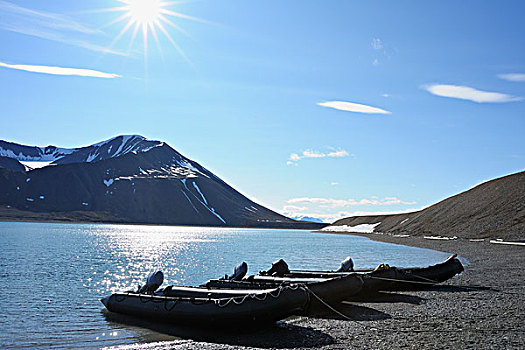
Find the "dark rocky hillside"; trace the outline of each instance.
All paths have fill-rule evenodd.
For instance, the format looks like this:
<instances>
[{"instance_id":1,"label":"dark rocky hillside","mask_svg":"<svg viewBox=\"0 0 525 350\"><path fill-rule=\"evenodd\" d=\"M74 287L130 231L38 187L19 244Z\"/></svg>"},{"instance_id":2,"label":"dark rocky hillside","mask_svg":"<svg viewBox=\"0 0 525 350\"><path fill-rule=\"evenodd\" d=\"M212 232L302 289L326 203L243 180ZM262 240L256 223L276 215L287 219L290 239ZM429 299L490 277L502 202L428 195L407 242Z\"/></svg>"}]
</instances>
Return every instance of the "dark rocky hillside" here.
<instances>
[{"instance_id":1,"label":"dark rocky hillside","mask_svg":"<svg viewBox=\"0 0 525 350\"><path fill-rule=\"evenodd\" d=\"M404 234L472 238L494 238L521 239L525 238L525 171L514 174L492 180L479 185L467 191L446 199L423 210L411 213L392 215L364 216L344 218L333 223L330 227L345 225L350 226L379 223L373 231L394 234Z\"/></svg>"},{"instance_id":2,"label":"dark rocky hillside","mask_svg":"<svg viewBox=\"0 0 525 350\"><path fill-rule=\"evenodd\" d=\"M0 168L3 168L16 171L25 171L25 169L24 165L19 162L18 160L12 158L1 156L0 157Z\"/></svg>"},{"instance_id":3,"label":"dark rocky hillside","mask_svg":"<svg viewBox=\"0 0 525 350\"><path fill-rule=\"evenodd\" d=\"M248 199L199 164L186 158L165 143L147 140L140 136L120 136L92 146L75 149L61 149L51 146L44 148L23 146L5 142L0 145L0 151L9 157L9 161L0 164L0 205L4 205L0 212L0 219L47 221L45 220L191 225L292 228L319 228L325 225L293 220L276 213ZM27 171L16 166L17 160L8 156L19 157L21 161L29 159L38 161L47 160L54 164L41 168Z\"/></svg>"}]
</instances>

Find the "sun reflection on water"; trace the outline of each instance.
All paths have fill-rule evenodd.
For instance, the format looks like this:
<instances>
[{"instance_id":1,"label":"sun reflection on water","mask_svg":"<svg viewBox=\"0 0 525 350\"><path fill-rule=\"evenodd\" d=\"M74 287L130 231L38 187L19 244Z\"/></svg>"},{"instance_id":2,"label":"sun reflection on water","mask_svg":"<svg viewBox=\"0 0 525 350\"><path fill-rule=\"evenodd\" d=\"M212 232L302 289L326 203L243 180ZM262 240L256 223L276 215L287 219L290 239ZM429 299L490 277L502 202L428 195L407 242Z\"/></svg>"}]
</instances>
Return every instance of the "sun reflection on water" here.
<instances>
[{"instance_id":1,"label":"sun reflection on water","mask_svg":"<svg viewBox=\"0 0 525 350\"><path fill-rule=\"evenodd\" d=\"M103 307L99 299L113 292L134 289L145 281L148 274L161 269L165 275L165 284L196 285L231 272L234 266L242 261L247 261L250 274L268 268L272 261L283 258L294 268L317 269L337 268L340 261L350 254L358 267L371 267L383 262L404 266L436 263L447 257L446 253L373 242L366 239L341 235L315 234L305 231L232 229L216 228L148 226L0 223L0 290L0 303L5 311L0 321L0 343L2 348L39 347L64 349L75 348L94 348L135 343L151 338L151 331L107 321L101 312ZM30 285L30 298L24 292Z\"/></svg>"}]
</instances>

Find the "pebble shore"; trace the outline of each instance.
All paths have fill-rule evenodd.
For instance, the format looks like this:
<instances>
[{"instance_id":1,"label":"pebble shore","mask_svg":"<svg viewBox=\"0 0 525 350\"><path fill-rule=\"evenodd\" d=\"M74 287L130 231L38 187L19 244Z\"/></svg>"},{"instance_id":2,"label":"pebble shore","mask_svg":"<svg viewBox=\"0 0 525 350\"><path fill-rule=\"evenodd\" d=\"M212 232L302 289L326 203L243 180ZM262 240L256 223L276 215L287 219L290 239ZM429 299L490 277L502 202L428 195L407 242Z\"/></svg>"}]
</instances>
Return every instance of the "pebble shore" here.
<instances>
[{"instance_id":1,"label":"pebble shore","mask_svg":"<svg viewBox=\"0 0 525 350\"><path fill-rule=\"evenodd\" d=\"M183 339L149 343L137 345L138 349L353 349L525 349L525 246L491 244L488 240L473 242L466 239L444 240L430 240L419 237L398 237L376 234L362 235L380 241L432 249L457 254L469 263L464 272L439 286L423 291L408 291L377 294L364 301L345 301L338 308L350 321L328 310L317 317L307 317L293 318L264 330L240 334L226 334L202 331L191 334L172 334Z\"/></svg>"}]
</instances>

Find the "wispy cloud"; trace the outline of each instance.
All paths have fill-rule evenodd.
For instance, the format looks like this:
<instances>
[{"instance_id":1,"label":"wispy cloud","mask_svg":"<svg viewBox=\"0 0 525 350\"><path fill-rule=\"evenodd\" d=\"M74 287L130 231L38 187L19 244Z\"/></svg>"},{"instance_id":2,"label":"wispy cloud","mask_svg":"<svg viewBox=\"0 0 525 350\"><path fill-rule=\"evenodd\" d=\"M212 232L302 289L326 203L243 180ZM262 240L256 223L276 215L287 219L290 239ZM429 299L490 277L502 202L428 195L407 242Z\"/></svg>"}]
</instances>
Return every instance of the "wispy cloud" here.
<instances>
[{"instance_id":1,"label":"wispy cloud","mask_svg":"<svg viewBox=\"0 0 525 350\"><path fill-rule=\"evenodd\" d=\"M12 22L16 19L23 21L30 18L32 23L45 27L89 34L100 33L100 31L95 29L90 28L65 16L59 14L41 11L38 11L22 7L18 5L5 1L0 0L0 9L7 18L7 22Z\"/></svg>"},{"instance_id":2,"label":"wispy cloud","mask_svg":"<svg viewBox=\"0 0 525 350\"><path fill-rule=\"evenodd\" d=\"M84 37L104 34L100 30L91 28L66 16L60 14L29 9L6 1L0 0L0 13L2 13L2 19L0 22L0 29L53 41L84 48L93 51L126 56L127 54L94 44L90 40L86 40L78 37Z\"/></svg>"},{"instance_id":3,"label":"wispy cloud","mask_svg":"<svg viewBox=\"0 0 525 350\"><path fill-rule=\"evenodd\" d=\"M411 201L412 202L403 201L395 197L387 197L381 200L377 199L362 199L358 200L352 199L341 199L310 197L302 197L300 198L293 198L288 200L287 203L292 204L321 204L327 207L337 208L339 207L362 206L377 206L400 205L412 205L417 202Z\"/></svg>"},{"instance_id":4,"label":"wispy cloud","mask_svg":"<svg viewBox=\"0 0 525 350\"><path fill-rule=\"evenodd\" d=\"M371 42L371 46L374 50L378 51L383 49L384 47L382 40L379 38L373 38Z\"/></svg>"},{"instance_id":5,"label":"wispy cloud","mask_svg":"<svg viewBox=\"0 0 525 350\"><path fill-rule=\"evenodd\" d=\"M295 163L302 159L309 158L338 158L347 157L351 155L345 150L338 150L324 153L312 150L304 150L301 154L295 153L290 154L289 158L286 165L298 165Z\"/></svg>"},{"instance_id":6,"label":"wispy cloud","mask_svg":"<svg viewBox=\"0 0 525 350\"><path fill-rule=\"evenodd\" d=\"M69 68L52 66L30 65L9 64L0 62L0 67L3 67L12 69L45 74L59 75L78 76L85 77L108 78L118 78L122 76L116 74L103 72L94 70L77 68Z\"/></svg>"},{"instance_id":7,"label":"wispy cloud","mask_svg":"<svg viewBox=\"0 0 525 350\"><path fill-rule=\"evenodd\" d=\"M508 74L500 74L499 73L498 78L509 81L516 82L525 82L525 74L523 73L510 73Z\"/></svg>"},{"instance_id":8,"label":"wispy cloud","mask_svg":"<svg viewBox=\"0 0 525 350\"><path fill-rule=\"evenodd\" d=\"M288 210L283 207L281 213L285 216L292 218L299 218L303 217L316 218L321 220L326 223L332 223L337 220L340 219L351 216L349 212L342 211L335 213L319 213L314 211L296 210Z\"/></svg>"},{"instance_id":9,"label":"wispy cloud","mask_svg":"<svg viewBox=\"0 0 525 350\"><path fill-rule=\"evenodd\" d=\"M355 103L342 101L329 101L325 102L321 102L316 104L320 106L331 108L343 111L359 113L372 114L391 114L391 112L384 110L380 108L370 106L362 104Z\"/></svg>"},{"instance_id":10,"label":"wispy cloud","mask_svg":"<svg viewBox=\"0 0 525 350\"><path fill-rule=\"evenodd\" d=\"M303 207L296 206L292 205L285 205L284 207L283 205L283 210L289 212L293 212L304 211L308 209L308 208L303 206Z\"/></svg>"},{"instance_id":11,"label":"wispy cloud","mask_svg":"<svg viewBox=\"0 0 525 350\"><path fill-rule=\"evenodd\" d=\"M342 210L336 211L322 211L315 209L309 209L306 207L302 207L290 205L284 205L281 211L282 214L289 217L310 217L322 219L323 221L328 223L332 223L337 220L344 218L355 216L363 216L367 215L371 216L380 215L386 215L399 214L413 212L421 210L423 208L415 209L410 209L391 211L364 211L360 210L351 212Z\"/></svg>"},{"instance_id":12,"label":"wispy cloud","mask_svg":"<svg viewBox=\"0 0 525 350\"><path fill-rule=\"evenodd\" d=\"M370 47L372 50L372 66L378 66L383 63L385 59L387 60L391 58L391 56L397 51L388 45L381 39L377 37L373 37L370 42Z\"/></svg>"},{"instance_id":13,"label":"wispy cloud","mask_svg":"<svg viewBox=\"0 0 525 350\"><path fill-rule=\"evenodd\" d=\"M482 91L471 87L457 85L435 84L430 85L424 85L422 88L434 95L439 96L467 100L479 103L503 103L523 100L523 98L506 94L495 92Z\"/></svg>"}]
</instances>

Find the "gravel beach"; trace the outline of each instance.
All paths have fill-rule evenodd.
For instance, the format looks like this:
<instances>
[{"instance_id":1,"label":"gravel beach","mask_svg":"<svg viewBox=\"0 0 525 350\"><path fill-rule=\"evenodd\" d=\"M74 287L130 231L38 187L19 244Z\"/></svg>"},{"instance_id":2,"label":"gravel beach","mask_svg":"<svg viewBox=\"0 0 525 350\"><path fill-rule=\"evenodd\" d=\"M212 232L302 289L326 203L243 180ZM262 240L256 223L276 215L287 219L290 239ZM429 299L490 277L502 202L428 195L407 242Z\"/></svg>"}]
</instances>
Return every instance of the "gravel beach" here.
<instances>
[{"instance_id":1,"label":"gravel beach","mask_svg":"<svg viewBox=\"0 0 525 350\"><path fill-rule=\"evenodd\" d=\"M419 237L398 237L376 234L362 235L380 241L432 249L457 254L469 263L462 274L439 286L423 291L409 291L386 293L371 296L365 301L345 301L337 309L352 320L348 320L328 310L315 317L293 318L261 331L236 334L226 334L219 332L159 328L159 339L148 339L149 343L124 347L128 349L243 349L252 348L275 349L432 349L525 349L525 293L524 280L525 247L508 245L492 244L487 240L474 242L465 239L447 240L430 240Z\"/></svg>"}]
</instances>

